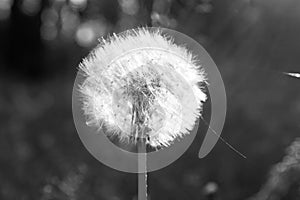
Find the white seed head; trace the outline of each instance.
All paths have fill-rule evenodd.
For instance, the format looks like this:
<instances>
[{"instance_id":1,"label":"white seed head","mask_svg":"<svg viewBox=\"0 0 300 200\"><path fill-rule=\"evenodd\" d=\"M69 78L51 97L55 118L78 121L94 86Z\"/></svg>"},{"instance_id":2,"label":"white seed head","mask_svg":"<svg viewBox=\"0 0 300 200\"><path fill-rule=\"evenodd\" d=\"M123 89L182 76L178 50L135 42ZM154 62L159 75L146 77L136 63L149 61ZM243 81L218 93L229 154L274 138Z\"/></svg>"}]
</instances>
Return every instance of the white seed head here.
<instances>
[{"instance_id":1,"label":"white seed head","mask_svg":"<svg viewBox=\"0 0 300 200\"><path fill-rule=\"evenodd\" d=\"M103 39L100 45L94 49L90 55L80 64L80 69L84 72L85 78L84 82L80 86L80 91L82 96L84 113L87 117L87 125L94 126L99 129L104 128L107 135L117 135L121 141L136 141L143 137L150 146L155 147L169 146L176 138L181 137L189 133L193 128L197 119L201 114L203 102L206 100L206 95L203 90L203 85L206 81L204 71L200 66L196 64L196 59L186 48L175 44L172 38L163 34L159 31L152 31L143 28L129 31L121 35L114 35L107 40Z\"/></svg>"}]
</instances>

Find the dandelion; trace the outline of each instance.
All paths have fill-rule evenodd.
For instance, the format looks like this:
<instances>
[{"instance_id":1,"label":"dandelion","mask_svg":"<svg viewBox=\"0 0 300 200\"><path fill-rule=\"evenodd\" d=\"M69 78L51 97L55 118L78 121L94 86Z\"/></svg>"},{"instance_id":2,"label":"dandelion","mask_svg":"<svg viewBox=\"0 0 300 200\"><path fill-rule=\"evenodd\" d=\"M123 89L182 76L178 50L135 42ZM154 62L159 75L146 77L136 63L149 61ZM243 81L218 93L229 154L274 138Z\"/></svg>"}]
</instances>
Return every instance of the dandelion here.
<instances>
[{"instance_id":1,"label":"dandelion","mask_svg":"<svg viewBox=\"0 0 300 200\"><path fill-rule=\"evenodd\" d=\"M87 125L100 129L105 128L105 135L112 136L116 135L121 141L134 142L140 139L144 139L147 144L155 148L171 145L174 140L188 134L193 128L198 117L201 116L202 106L207 97L204 91L204 85L206 81L204 70L197 63L195 56L184 47L176 45L171 37L163 34L159 29L155 31L143 28L128 31L124 34L114 35L101 42L79 66L84 73L85 78L83 82L79 87L83 102L82 106L86 120Z\"/></svg>"}]
</instances>

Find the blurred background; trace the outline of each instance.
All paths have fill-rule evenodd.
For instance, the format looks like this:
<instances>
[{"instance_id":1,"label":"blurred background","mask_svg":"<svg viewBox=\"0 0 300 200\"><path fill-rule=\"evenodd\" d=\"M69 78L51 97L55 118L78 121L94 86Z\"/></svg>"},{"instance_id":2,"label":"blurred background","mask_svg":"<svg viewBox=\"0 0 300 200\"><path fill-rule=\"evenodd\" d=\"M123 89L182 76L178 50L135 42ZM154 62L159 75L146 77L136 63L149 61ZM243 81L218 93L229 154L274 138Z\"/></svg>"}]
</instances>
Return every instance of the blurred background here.
<instances>
[{"instance_id":1,"label":"blurred background","mask_svg":"<svg viewBox=\"0 0 300 200\"><path fill-rule=\"evenodd\" d=\"M71 104L72 89L79 63L97 43L97 38L140 26L159 26L174 29L184 33L193 38L204 46L216 63L222 75L226 89L228 101L227 117L222 137L248 157L244 160L223 143L219 141L211 153L203 159L198 159L197 155L207 126L201 122L197 137L186 153L178 160L168 167L149 174L149 199L156 200L242 200L300 200L300 142L299 138L300 122L300 79L287 76L282 72L300 72L300 1L296 0L105 0L0 0L0 199L30 200L34 199L109 200L137 200L137 176L113 170L100 163L89 154L79 139L73 122Z\"/></svg>"}]
</instances>

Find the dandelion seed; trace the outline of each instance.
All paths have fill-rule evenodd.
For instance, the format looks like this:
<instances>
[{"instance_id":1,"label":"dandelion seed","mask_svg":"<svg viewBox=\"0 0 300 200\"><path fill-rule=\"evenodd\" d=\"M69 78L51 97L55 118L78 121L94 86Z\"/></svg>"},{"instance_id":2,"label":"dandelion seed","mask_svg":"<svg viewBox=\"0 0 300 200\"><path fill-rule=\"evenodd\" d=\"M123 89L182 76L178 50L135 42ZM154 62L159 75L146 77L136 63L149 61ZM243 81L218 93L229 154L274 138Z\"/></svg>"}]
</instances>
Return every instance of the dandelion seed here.
<instances>
[{"instance_id":1,"label":"dandelion seed","mask_svg":"<svg viewBox=\"0 0 300 200\"><path fill-rule=\"evenodd\" d=\"M132 141L134 142L143 137L150 146L155 147L169 146L176 138L180 138L188 134L195 124L197 118L201 116L202 106L207 97L203 90L203 86L206 82L204 71L196 63L195 56L190 53L186 48L176 45L170 37L162 34L160 31L151 31L144 28L129 31L121 35L114 35L106 40L102 39L100 45L94 49L92 53L80 64L80 69L85 73L85 80L80 86L80 91L83 98L83 109L84 113L87 117L87 125L99 128L100 124L106 127L108 136L117 135L121 141Z\"/></svg>"},{"instance_id":2,"label":"dandelion seed","mask_svg":"<svg viewBox=\"0 0 300 200\"><path fill-rule=\"evenodd\" d=\"M300 78L300 73L290 73L284 72L284 74L292 77L299 78Z\"/></svg>"}]
</instances>

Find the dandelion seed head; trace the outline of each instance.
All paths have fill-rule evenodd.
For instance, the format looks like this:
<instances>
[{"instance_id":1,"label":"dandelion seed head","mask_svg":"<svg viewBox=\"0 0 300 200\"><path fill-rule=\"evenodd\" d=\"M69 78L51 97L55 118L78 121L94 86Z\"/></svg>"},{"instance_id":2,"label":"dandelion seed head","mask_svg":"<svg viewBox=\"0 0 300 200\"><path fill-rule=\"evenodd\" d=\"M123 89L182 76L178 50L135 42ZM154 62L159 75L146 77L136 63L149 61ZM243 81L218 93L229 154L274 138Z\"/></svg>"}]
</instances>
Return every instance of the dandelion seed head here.
<instances>
[{"instance_id":1,"label":"dandelion seed head","mask_svg":"<svg viewBox=\"0 0 300 200\"><path fill-rule=\"evenodd\" d=\"M129 31L123 34L110 36L107 40L102 39L100 43L80 65L80 69L84 72L85 78L84 82L79 87L81 92L83 109L88 125L96 127L100 129L105 126L107 135L117 135L121 141L136 141L140 138L145 138L147 144L153 147L169 146L176 138L180 138L189 133L193 128L197 119L201 114L203 102L207 99L203 87L206 82L205 74L202 68L197 63L195 56L184 47L176 45L173 39L168 36L164 35L159 31L150 31L144 28Z\"/></svg>"}]
</instances>

